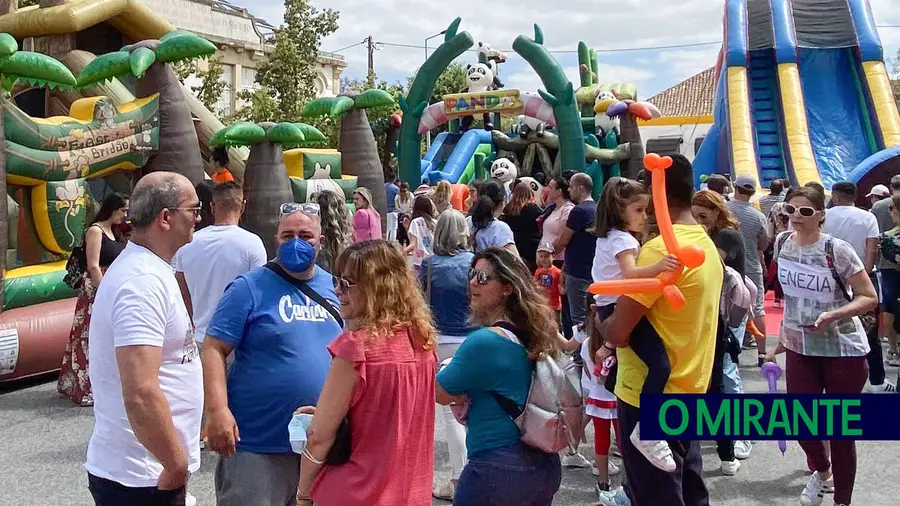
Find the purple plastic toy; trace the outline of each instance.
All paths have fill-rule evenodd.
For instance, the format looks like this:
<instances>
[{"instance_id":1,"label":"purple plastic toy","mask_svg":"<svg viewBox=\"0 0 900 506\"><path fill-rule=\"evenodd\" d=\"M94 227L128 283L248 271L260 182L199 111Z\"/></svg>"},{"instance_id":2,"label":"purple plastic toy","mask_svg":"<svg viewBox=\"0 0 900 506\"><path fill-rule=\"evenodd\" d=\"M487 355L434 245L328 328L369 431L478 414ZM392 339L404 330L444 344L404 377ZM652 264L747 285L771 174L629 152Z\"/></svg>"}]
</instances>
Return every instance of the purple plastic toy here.
<instances>
[{"instance_id":1,"label":"purple plastic toy","mask_svg":"<svg viewBox=\"0 0 900 506\"><path fill-rule=\"evenodd\" d=\"M782 369L777 363L771 362L765 362L761 368L760 375L767 380L769 387L769 393L777 393L777 382L782 374ZM783 455L786 453L786 441L782 440L778 440L778 446Z\"/></svg>"}]
</instances>

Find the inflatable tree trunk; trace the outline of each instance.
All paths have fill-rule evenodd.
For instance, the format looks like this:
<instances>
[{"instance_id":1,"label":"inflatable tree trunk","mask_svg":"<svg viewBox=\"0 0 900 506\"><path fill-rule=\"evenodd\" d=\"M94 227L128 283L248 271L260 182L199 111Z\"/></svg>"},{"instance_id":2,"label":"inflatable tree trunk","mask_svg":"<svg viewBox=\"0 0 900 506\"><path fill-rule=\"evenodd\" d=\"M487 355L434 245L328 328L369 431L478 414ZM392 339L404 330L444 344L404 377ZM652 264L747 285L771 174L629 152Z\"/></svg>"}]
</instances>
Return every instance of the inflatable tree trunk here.
<instances>
[{"instance_id":1,"label":"inflatable tree trunk","mask_svg":"<svg viewBox=\"0 0 900 506\"><path fill-rule=\"evenodd\" d=\"M283 149L304 145L314 145L324 141L326 136L310 125L295 123L274 123L266 122L258 125L250 122L239 122L218 131L210 140L210 148L244 146L251 147L246 166L243 183L244 197L246 201L246 207L239 224L246 229L257 234L262 240L269 257L273 259L277 254L275 238L280 217L279 206L284 203L293 202L292 186L285 165Z\"/></svg>"},{"instance_id":2,"label":"inflatable tree trunk","mask_svg":"<svg viewBox=\"0 0 900 506\"><path fill-rule=\"evenodd\" d=\"M358 176L358 186L368 188L374 200L371 204L381 215L384 228L387 214L383 169L378 154L377 146L365 109L353 109L342 116L339 145L342 156L342 169L345 174Z\"/></svg>"},{"instance_id":3,"label":"inflatable tree trunk","mask_svg":"<svg viewBox=\"0 0 900 506\"><path fill-rule=\"evenodd\" d=\"M184 91L176 74L170 64L157 61L149 67L143 77L137 80L135 93L136 97L146 97L159 92L160 138L159 152L151 158L149 162L143 169L143 174L159 171L169 171L179 173L185 176L195 185L204 180L204 168L198 139L190 110L184 96ZM159 46L159 41L142 41L133 46L154 49Z\"/></svg>"},{"instance_id":4,"label":"inflatable tree trunk","mask_svg":"<svg viewBox=\"0 0 900 506\"><path fill-rule=\"evenodd\" d=\"M334 117L341 116L341 122L339 146L342 158L342 170L346 175L357 176L359 186L368 188L374 200L371 204L381 215L382 229L386 231L386 221L387 217L383 167L378 152L377 145L365 109L373 107L382 107L394 105L394 100L385 90L371 89L360 93L345 94L338 97L328 97L315 100L304 107L302 116L311 117L327 115Z\"/></svg>"},{"instance_id":5,"label":"inflatable tree trunk","mask_svg":"<svg viewBox=\"0 0 900 506\"><path fill-rule=\"evenodd\" d=\"M277 247L275 241L280 216L278 209L280 204L293 201L291 185L284 163L283 149L280 145L267 141L252 146L247 162L243 187L246 206L240 222L241 226L261 237L269 258L277 257Z\"/></svg>"}]
</instances>

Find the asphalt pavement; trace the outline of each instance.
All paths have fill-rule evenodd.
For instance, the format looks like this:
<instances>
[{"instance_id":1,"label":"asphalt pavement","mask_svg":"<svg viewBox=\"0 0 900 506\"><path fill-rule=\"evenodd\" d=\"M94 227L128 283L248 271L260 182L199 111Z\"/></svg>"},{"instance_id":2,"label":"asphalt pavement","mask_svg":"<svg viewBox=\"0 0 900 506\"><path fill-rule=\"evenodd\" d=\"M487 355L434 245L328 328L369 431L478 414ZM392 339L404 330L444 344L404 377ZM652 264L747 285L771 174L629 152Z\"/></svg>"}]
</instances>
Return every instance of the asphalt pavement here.
<instances>
[{"instance_id":1,"label":"asphalt pavement","mask_svg":"<svg viewBox=\"0 0 900 506\"><path fill-rule=\"evenodd\" d=\"M77 407L56 393L55 378L45 378L13 386L0 386L0 506L76 506L93 504L87 489L86 475L82 465L93 422L92 409ZM783 457L774 442L760 442L754 445L751 457L743 462L737 475L727 478L720 473L714 443L703 444L704 470L713 506L782 506L799 504L799 495L808 478L805 458L797 443L788 443L788 451ZM860 442L858 446L858 469L853 504L860 506L886 506L900 504L900 442ZM559 506L597 504L590 469L566 469L563 474L563 482L553 504ZM213 473L217 457L212 453L204 452L200 471L193 476L188 490L197 497L199 506L214 506ZM755 352L744 352L741 370L747 391L766 391L755 365ZM443 425L439 418L436 434L436 479L447 479L449 474L448 458ZM593 451L590 444L581 447L582 453L591 458ZM896 377L897 368L888 367L889 378ZM831 506L834 502L827 496L824 505ZM445 505L450 503L435 500L434 505Z\"/></svg>"}]
</instances>

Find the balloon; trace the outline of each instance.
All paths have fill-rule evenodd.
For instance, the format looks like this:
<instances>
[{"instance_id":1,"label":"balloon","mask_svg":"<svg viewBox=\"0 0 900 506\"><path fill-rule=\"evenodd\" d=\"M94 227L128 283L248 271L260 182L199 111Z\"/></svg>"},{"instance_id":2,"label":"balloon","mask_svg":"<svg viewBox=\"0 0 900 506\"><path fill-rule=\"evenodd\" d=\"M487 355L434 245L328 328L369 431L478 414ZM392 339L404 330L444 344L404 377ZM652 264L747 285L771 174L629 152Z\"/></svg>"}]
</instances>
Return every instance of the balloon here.
<instances>
[{"instance_id":1,"label":"balloon","mask_svg":"<svg viewBox=\"0 0 900 506\"><path fill-rule=\"evenodd\" d=\"M777 363L767 362L762 365L760 371L760 375L767 381L769 388L769 393L777 393L777 382L782 374L782 369ZM786 443L783 439L778 441L778 446L783 455L786 453Z\"/></svg>"},{"instance_id":2,"label":"balloon","mask_svg":"<svg viewBox=\"0 0 900 506\"><path fill-rule=\"evenodd\" d=\"M662 294L667 303L675 310L679 310L683 308L686 302L683 294L676 285L671 284L663 287Z\"/></svg>"},{"instance_id":3,"label":"balloon","mask_svg":"<svg viewBox=\"0 0 900 506\"><path fill-rule=\"evenodd\" d=\"M676 254L677 257L684 266L688 268L696 268L703 264L705 260L705 253L699 246L693 245L689 245L680 249Z\"/></svg>"},{"instance_id":4,"label":"balloon","mask_svg":"<svg viewBox=\"0 0 900 506\"><path fill-rule=\"evenodd\" d=\"M597 295L615 295L644 293L662 290L664 287L662 280L655 278L638 278L634 279L626 279L603 281L592 283L589 287L588 292Z\"/></svg>"},{"instance_id":5,"label":"balloon","mask_svg":"<svg viewBox=\"0 0 900 506\"><path fill-rule=\"evenodd\" d=\"M615 117L623 114L629 110L628 103L619 101L611 105L607 110L607 115L610 117Z\"/></svg>"}]
</instances>

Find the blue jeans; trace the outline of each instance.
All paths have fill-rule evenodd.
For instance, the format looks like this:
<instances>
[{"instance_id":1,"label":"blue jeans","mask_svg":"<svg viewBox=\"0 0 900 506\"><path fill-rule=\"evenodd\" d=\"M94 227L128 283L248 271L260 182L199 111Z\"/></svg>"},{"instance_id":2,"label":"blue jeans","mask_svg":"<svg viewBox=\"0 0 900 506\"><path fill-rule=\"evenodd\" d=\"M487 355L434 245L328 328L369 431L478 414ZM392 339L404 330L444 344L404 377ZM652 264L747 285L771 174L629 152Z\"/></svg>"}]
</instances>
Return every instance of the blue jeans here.
<instances>
[{"instance_id":1,"label":"blue jeans","mask_svg":"<svg viewBox=\"0 0 900 506\"><path fill-rule=\"evenodd\" d=\"M732 359L731 354L725 353L723 363L723 381L724 393L729 394L744 394L741 376L737 365ZM731 328L732 333L739 343L743 342L744 336L746 332L746 327L748 320L746 316L739 327L735 328Z\"/></svg>"},{"instance_id":2,"label":"blue jeans","mask_svg":"<svg viewBox=\"0 0 900 506\"><path fill-rule=\"evenodd\" d=\"M583 323L587 312L587 307L586 303L587 299L588 288L593 280L579 278L566 274L566 288L567 302L569 306L569 312L573 326L578 326Z\"/></svg>"},{"instance_id":3,"label":"blue jeans","mask_svg":"<svg viewBox=\"0 0 900 506\"><path fill-rule=\"evenodd\" d=\"M550 506L561 482L561 467L558 454L542 452L520 443L481 452L469 456L469 460L460 476L453 502L453 506Z\"/></svg>"}]
</instances>

